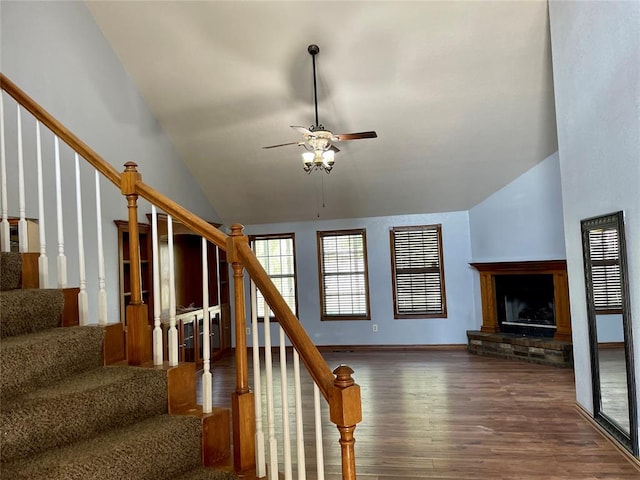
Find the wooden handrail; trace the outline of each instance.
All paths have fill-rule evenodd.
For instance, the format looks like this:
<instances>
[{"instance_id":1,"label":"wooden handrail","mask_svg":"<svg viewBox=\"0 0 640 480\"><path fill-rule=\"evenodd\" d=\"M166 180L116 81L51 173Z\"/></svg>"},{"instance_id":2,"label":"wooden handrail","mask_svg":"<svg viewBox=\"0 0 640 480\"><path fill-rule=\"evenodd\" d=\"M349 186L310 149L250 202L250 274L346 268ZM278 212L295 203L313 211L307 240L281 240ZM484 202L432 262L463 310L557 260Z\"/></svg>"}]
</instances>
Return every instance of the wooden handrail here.
<instances>
[{"instance_id":1,"label":"wooden handrail","mask_svg":"<svg viewBox=\"0 0 640 480\"><path fill-rule=\"evenodd\" d=\"M155 190L141 181L136 182L136 192L143 198L152 203L169 215L183 224L192 231L202 236L222 249L226 251L226 244L228 236L209 223Z\"/></svg>"},{"instance_id":2,"label":"wooden handrail","mask_svg":"<svg viewBox=\"0 0 640 480\"><path fill-rule=\"evenodd\" d=\"M238 242L236 248L245 268L267 301L282 327L295 347L309 372L325 398L329 401L335 378L318 349L313 343L297 318L293 313L247 243Z\"/></svg>"},{"instance_id":3,"label":"wooden handrail","mask_svg":"<svg viewBox=\"0 0 640 480\"><path fill-rule=\"evenodd\" d=\"M3 74L0 72L0 88L5 91L19 103L22 107L28 111L38 120L49 129L60 139L81 156L117 187L120 188L121 184L121 176L119 172L92 149L65 127L43 108L30 97Z\"/></svg>"}]
</instances>

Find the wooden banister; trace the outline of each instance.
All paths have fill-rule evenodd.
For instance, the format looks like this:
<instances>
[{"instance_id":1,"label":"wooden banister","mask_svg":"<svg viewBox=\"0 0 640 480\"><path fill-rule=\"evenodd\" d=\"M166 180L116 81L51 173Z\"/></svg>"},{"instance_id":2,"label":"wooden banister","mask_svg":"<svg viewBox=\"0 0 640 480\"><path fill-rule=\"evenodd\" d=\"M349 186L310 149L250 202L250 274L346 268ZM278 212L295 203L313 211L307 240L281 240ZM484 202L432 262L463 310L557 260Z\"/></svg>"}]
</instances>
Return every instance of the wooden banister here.
<instances>
[{"instance_id":1,"label":"wooden banister","mask_svg":"<svg viewBox=\"0 0 640 480\"><path fill-rule=\"evenodd\" d=\"M120 188L121 180L121 176L119 172L92 149L65 127L43 108L30 97L3 74L0 72L0 88L5 91L19 103L22 107L28 111L38 120L49 129L61 140L81 156L97 170L113 183L116 187Z\"/></svg>"},{"instance_id":2,"label":"wooden banister","mask_svg":"<svg viewBox=\"0 0 640 480\"><path fill-rule=\"evenodd\" d=\"M293 313L279 292L247 243L238 242L236 248L245 268L266 299L282 327L299 354L308 371L318 386L325 399L329 400L334 384L334 376L319 351L313 343L297 318Z\"/></svg>"},{"instance_id":3,"label":"wooden banister","mask_svg":"<svg viewBox=\"0 0 640 480\"><path fill-rule=\"evenodd\" d=\"M222 232L212 225L186 209L182 207L143 182L139 181L136 185L136 192L143 198L152 203L179 222L192 231L204 237L209 241L226 251L227 245L227 235Z\"/></svg>"}]
</instances>

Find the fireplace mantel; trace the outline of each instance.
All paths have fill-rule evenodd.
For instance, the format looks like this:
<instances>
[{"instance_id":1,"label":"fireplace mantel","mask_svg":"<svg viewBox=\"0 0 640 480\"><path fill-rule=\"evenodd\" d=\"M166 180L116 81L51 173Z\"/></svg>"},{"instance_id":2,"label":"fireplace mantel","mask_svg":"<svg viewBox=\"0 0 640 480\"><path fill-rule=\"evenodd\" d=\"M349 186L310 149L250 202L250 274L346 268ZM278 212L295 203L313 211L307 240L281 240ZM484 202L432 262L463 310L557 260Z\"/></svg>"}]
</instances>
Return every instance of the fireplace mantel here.
<instances>
[{"instance_id":1,"label":"fireplace mantel","mask_svg":"<svg viewBox=\"0 0 640 480\"><path fill-rule=\"evenodd\" d=\"M553 275L556 332L553 340L571 342L571 330L569 302L567 268L565 260L549 260L545 261L492 262L469 264L480 273L480 279L482 306L482 332L491 333L499 332L498 314L496 304L496 293L495 276L500 275L512 275L549 274Z\"/></svg>"}]
</instances>

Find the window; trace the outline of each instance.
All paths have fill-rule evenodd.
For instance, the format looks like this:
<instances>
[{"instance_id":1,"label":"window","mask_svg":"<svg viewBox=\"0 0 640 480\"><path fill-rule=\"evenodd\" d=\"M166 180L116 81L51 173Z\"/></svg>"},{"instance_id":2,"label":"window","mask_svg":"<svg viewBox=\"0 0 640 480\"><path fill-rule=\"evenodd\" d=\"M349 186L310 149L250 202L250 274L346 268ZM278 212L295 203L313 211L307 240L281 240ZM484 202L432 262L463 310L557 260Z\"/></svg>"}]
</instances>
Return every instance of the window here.
<instances>
[{"instance_id":1,"label":"window","mask_svg":"<svg viewBox=\"0 0 640 480\"><path fill-rule=\"evenodd\" d=\"M250 241L257 258L292 311L297 317L297 288L294 247L294 233L289 234L263 235L250 236ZM259 290L257 296L257 314L260 319L264 319L264 298ZM270 318L275 317L271 311Z\"/></svg>"},{"instance_id":2,"label":"window","mask_svg":"<svg viewBox=\"0 0 640 480\"><path fill-rule=\"evenodd\" d=\"M444 280L441 229L441 225L426 225L428 226L394 227L390 233L392 264L392 272L394 307L394 318L414 318L447 317Z\"/></svg>"},{"instance_id":3,"label":"window","mask_svg":"<svg viewBox=\"0 0 640 480\"><path fill-rule=\"evenodd\" d=\"M370 320L367 264L366 243L366 233L364 229L356 230L330 231L317 231L319 264L321 313L321 320Z\"/></svg>"},{"instance_id":4,"label":"window","mask_svg":"<svg viewBox=\"0 0 640 480\"><path fill-rule=\"evenodd\" d=\"M597 313L603 314L622 313L622 297L618 232L616 228L590 229L588 233L590 254L592 269L592 281L595 309Z\"/></svg>"}]
</instances>

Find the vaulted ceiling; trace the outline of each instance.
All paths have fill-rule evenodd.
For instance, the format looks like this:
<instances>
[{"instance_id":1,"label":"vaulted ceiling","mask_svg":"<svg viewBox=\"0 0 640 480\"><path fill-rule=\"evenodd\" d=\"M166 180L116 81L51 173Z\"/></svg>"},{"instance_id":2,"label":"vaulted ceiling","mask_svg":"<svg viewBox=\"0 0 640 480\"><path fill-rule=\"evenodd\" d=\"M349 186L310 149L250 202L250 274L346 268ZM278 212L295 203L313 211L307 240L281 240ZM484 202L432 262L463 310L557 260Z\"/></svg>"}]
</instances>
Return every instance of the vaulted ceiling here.
<instances>
[{"instance_id":1,"label":"vaulted ceiling","mask_svg":"<svg viewBox=\"0 0 640 480\"><path fill-rule=\"evenodd\" d=\"M467 210L557 150L549 28L546 0L533 1L349 2L200 1L192 2L90 1L87 6L174 146L225 223L238 222L249 224L304 220L454 211ZM262 146L301 140L290 125L311 126L314 122L312 62L306 46L319 44L318 65L319 121L336 134L375 130L379 138L342 142L331 175L316 171L308 175L302 171L301 148L295 145L266 150Z\"/></svg>"}]
</instances>

